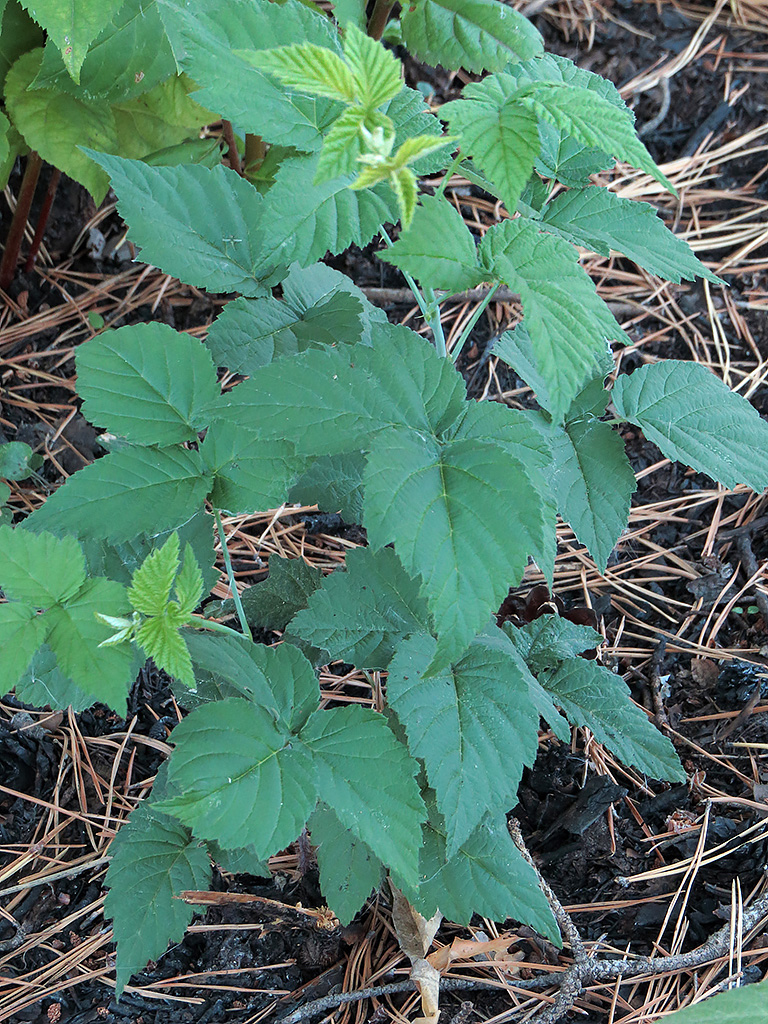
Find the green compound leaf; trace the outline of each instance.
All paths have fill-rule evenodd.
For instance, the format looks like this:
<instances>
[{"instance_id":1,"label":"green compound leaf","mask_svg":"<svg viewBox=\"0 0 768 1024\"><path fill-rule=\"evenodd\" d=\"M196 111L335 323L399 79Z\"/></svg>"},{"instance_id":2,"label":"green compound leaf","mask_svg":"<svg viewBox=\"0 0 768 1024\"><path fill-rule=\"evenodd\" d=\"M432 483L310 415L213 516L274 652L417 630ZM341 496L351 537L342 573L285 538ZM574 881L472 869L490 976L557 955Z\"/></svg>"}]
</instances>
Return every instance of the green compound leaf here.
<instances>
[{"instance_id":1,"label":"green compound leaf","mask_svg":"<svg viewBox=\"0 0 768 1024\"><path fill-rule=\"evenodd\" d=\"M31 473L30 462L33 457L33 450L25 442L0 442L0 478L11 480L22 480Z\"/></svg>"},{"instance_id":2,"label":"green compound leaf","mask_svg":"<svg viewBox=\"0 0 768 1024\"><path fill-rule=\"evenodd\" d=\"M413 0L404 9L402 16L403 39L409 51L427 64L439 64L450 70L462 68L478 73L484 70L499 71L510 61L528 59L542 50L541 37L532 24L516 11L498 0Z\"/></svg>"},{"instance_id":3,"label":"green compound leaf","mask_svg":"<svg viewBox=\"0 0 768 1024\"><path fill-rule=\"evenodd\" d=\"M322 143L322 134L343 110L337 101L292 93L238 55L239 50L269 50L294 43L309 42L340 52L337 34L330 19L296 0L275 4L260 0L159 0L160 10L182 66L201 89L196 94L197 101L232 121L243 132L261 135L266 141L304 151L317 151Z\"/></svg>"},{"instance_id":4,"label":"green compound leaf","mask_svg":"<svg viewBox=\"0 0 768 1024\"><path fill-rule=\"evenodd\" d=\"M356 97L367 110L373 110L395 97L402 87L402 66L399 60L379 42L373 39L354 25L349 25L345 34L343 48L344 56L352 73Z\"/></svg>"},{"instance_id":5,"label":"green compound leaf","mask_svg":"<svg viewBox=\"0 0 768 1024\"><path fill-rule=\"evenodd\" d=\"M307 607L310 599L322 582L324 574L300 558L289 559L277 556L270 559L269 574L266 579L245 589L240 596L249 625L256 629L284 630L289 621L299 612ZM221 603L221 612L233 614L235 610L233 599L229 599Z\"/></svg>"},{"instance_id":6,"label":"green compound leaf","mask_svg":"<svg viewBox=\"0 0 768 1024\"><path fill-rule=\"evenodd\" d=\"M59 539L48 533L34 534L22 529L14 529L9 526L0 526L0 586L9 600L25 602L36 608L47 608L57 603L69 601L79 590L86 580L85 561L80 546L73 537Z\"/></svg>"},{"instance_id":7,"label":"green compound leaf","mask_svg":"<svg viewBox=\"0 0 768 1024\"><path fill-rule=\"evenodd\" d=\"M712 997L700 1000L665 1018L672 1024L743 1024L747 1019L753 1024L768 1024L768 985L764 982L759 984L752 984L722 992Z\"/></svg>"},{"instance_id":8,"label":"green compound leaf","mask_svg":"<svg viewBox=\"0 0 768 1024\"><path fill-rule=\"evenodd\" d=\"M551 436L555 466L552 481L552 493L557 496L558 511L571 526L578 540L586 546L601 572L605 571L609 557L628 521L631 497L636 488L635 476L625 452L622 438L611 426L598 420L587 418L573 421L563 427L553 426Z\"/></svg>"},{"instance_id":9,"label":"green compound leaf","mask_svg":"<svg viewBox=\"0 0 768 1024\"><path fill-rule=\"evenodd\" d=\"M675 360L643 366L632 374L619 377L610 396L619 416L640 427L647 438L658 446L666 457L692 467L731 488L744 482L760 494L768 484L768 425L751 405L700 364Z\"/></svg>"},{"instance_id":10,"label":"green compound leaf","mask_svg":"<svg viewBox=\"0 0 768 1024\"><path fill-rule=\"evenodd\" d=\"M623 332L603 301L597 295L594 284L578 262L576 252L569 244L554 236L540 233L534 223L519 218L504 221L487 232L480 247L481 257L490 274L520 294L527 327L538 371L547 389L553 420L559 422L575 397L588 380L596 377L605 355L607 340L623 338Z\"/></svg>"},{"instance_id":11,"label":"green compound leaf","mask_svg":"<svg viewBox=\"0 0 768 1024\"><path fill-rule=\"evenodd\" d=\"M422 196L421 203L417 206L411 225L389 249L378 254L381 259L398 267L431 287L451 292L457 292L479 285L488 275L479 262L475 241L459 212L444 198Z\"/></svg>"},{"instance_id":12,"label":"green compound leaf","mask_svg":"<svg viewBox=\"0 0 768 1024\"><path fill-rule=\"evenodd\" d=\"M589 187L560 193L542 212L542 224L572 243L590 249L606 257L612 249L624 254L651 273L678 283L683 279L692 280L698 275L714 283L723 283L695 257L688 244L668 230L651 205L622 198L605 188Z\"/></svg>"},{"instance_id":13,"label":"green compound leaf","mask_svg":"<svg viewBox=\"0 0 768 1024\"><path fill-rule=\"evenodd\" d=\"M187 283L216 292L238 291L248 295L265 295L267 282L261 279L272 273L273 265L262 275L263 260L258 239L263 198L245 179L223 166L211 168L193 164L170 167L152 167L141 161L91 152L94 160L108 172L118 197L118 210L130 226L130 236L142 249L142 258Z\"/></svg>"},{"instance_id":14,"label":"green compound leaf","mask_svg":"<svg viewBox=\"0 0 768 1024\"><path fill-rule=\"evenodd\" d=\"M511 639L531 670L536 673L557 667L560 662L574 658L599 646L603 641L602 635L589 627L573 623L557 615L543 615L519 628L510 623L504 623L503 630Z\"/></svg>"},{"instance_id":15,"label":"green compound leaf","mask_svg":"<svg viewBox=\"0 0 768 1024\"><path fill-rule=\"evenodd\" d=\"M79 74L90 44L99 34L122 5L125 0L69 0L66 4L59 0L22 0L22 4L44 29L60 50L67 69L74 80L79 82Z\"/></svg>"},{"instance_id":16,"label":"green compound leaf","mask_svg":"<svg viewBox=\"0 0 768 1024\"><path fill-rule=\"evenodd\" d=\"M117 944L116 993L118 998L133 974L143 969L149 959L158 959L166 950L169 942L180 942L193 916L193 907L176 897L185 890L200 891L209 888L211 880L211 866L207 851L182 824L143 802L133 811L127 824L123 825L109 847L111 861L104 883L109 889L105 902L105 916L113 919L113 936Z\"/></svg>"},{"instance_id":17,"label":"green compound leaf","mask_svg":"<svg viewBox=\"0 0 768 1024\"><path fill-rule=\"evenodd\" d=\"M315 183L321 183L342 175L349 175L359 168L358 157L364 152L364 142L363 129L371 133L377 128L381 128L385 136L392 134L392 123L386 116L376 111L369 113L360 104L349 107L339 116L325 136L316 174Z\"/></svg>"},{"instance_id":18,"label":"green compound leaf","mask_svg":"<svg viewBox=\"0 0 768 1024\"><path fill-rule=\"evenodd\" d=\"M371 546L378 549L392 542L407 572L420 575L440 643L431 671L445 667L466 648L523 573L530 553L540 545L547 523L544 501L514 445L505 446L474 437L441 444L404 427L379 434L372 445L365 477L366 509L364 520ZM478 516L478 509L487 509L489 514Z\"/></svg>"},{"instance_id":19,"label":"green compound leaf","mask_svg":"<svg viewBox=\"0 0 768 1024\"><path fill-rule=\"evenodd\" d=\"M289 644L271 648L231 636L215 636L205 633L190 633L186 635L194 663L199 673L224 681L240 695L246 695L254 704L270 712L273 718L282 722L286 730L297 730L319 706L320 693L317 678L310 664L296 648Z\"/></svg>"},{"instance_id":20,"label":"green compound leaf","mask_svg":"<svg viewBox=\"0 0 768 1024\"><path fill-rule=\"evenodd\" d=\"M30 148L36 150L44 160L59 168L89 191L97 204L101 203L109 186L108 176L79 147L89 147L93 150L108 151L118 149L118 136L114 117L107 101L99 99L89 100L78 98L53 89L36 89L31 87L39 71L43 50L37 49L23 54L8 71L5 83L5 102L14 124Z\"/></svg>"},{"instance_id":21,"label":"green compound leaf","mask_svg":"<svg viewBox=\"0 0 768 1024\"><path fill-rule=\"evenodd\" d=\"M317 846L317 854L321 890L328 904L343 925L349 924L371 894L382 882L384 871L382 863L361 840L352 835L328 806L320 802L310 819L309 825L313 844Z\"/></svg>"},{"instance_id":22,"label":"green compound leaf","mask_svg":"<svg viewBox=\"0 0 768 1024\"><path fill-rule=\"evenodd\" d=\"M431 636L416 634L401 644L390 666L387 685L388 700L406 729L411 752L424 762L430 787L435 790L438 806L446 822L448 859L453 858L488 812L499 818L513 805L524 766L533 762L538 744L539 712L530 701L529 690L533 680L524 661L511 643L491 643L484 637L477 638L461 660L426 680L422 675L434 658L437 644Z\"/></svg>"},{"instance_id":23,"label":"green compound leaf","mask_svg":"<svg viewBox=\"0 0 768 1024\"><path fill-rule=\"evenodd\" d=\"M626 109L618 106L595 91L576 85L567 85L554 82L533 82L517 92L516 101L529 109L541 120L568 134L584 145L599 148L647 173L676 196L674 186L661 172L636 134L633 115Z\"/></svg>"},{"instance_id":24,"label":"green compound leaf","mask_svg":"<svg viewBox=\"0 0 768 1024\"><path fill-rule=\"evenodd\" d=\"M169 601L171 590L179 568L180 558L180 544L178 534L173 532L161 547L151 552L138 569L134 572L131 585L128 591L128 598L134 610L146 615L153 616L162 615Z\"/></svg>"},{"instance_id":25,"label":"green compound leaf","mask_svg":"<svg viewBox=\"0 0 768 1024\"><path fill-rule=\"evenodd\" d=\"M211 478L205 474L200 456L197 452L176 448L153 449L125 448L105 456L71 476L24 524L30 529L89 536L117 543L132 540L142 533L156 534L179 527L197 512L211 486Z\"/></svg>"},{"instance_id":26,"label":"green compound leaf","mask_svg":"<svg viewBox=\"0 0 768 1024\"><path fill-rule=\"evenodd\" d=\"M45 616L38 616L34 609L25 604L0 604L0 644L4 654L0 662L0 693L4 694L11 690L28 669L38 648L44 643L48 628L48 622Z\"/></svg>"},{"instance_id":27,"label":"green compound leaf","mask_svg":"<svg viewBox=\"0 0 768 1024\"><path fill-rule=\"evenodd\" d=\"M514 212L541 149L537 117L515 100L518 82L508 74L488 76L480 83L472 83L463 90L462 99L444 104L440 110L440 117L448 121L453 132L461 136L461 152L472 157L477 165L496 187L497 193L510 212Z\"/></svg>"},{"instance_id":28,"label":"green compound leaf","mask_svg":"<svg viewBox=\"0 0 768 1024\"><path fill-rule=\"evenodd\" d=\"M200 448L200 453L204 463L214 478L211 500L214 506L231 514L250 513L257 510L275 507L282 502L288 489L304 466L306 459L296 457L293 443L281 440L263 441L254 433L240 426L238 408L228 409L224 398L219 412L212 411L214 419Z\"/></svg>"},{"instance_id":29,"label":"green compound leaf","mask_svg":"<svg viewBox=\"0 0 768 1024\"><path fill-rule=\"evenodd\" d=\"M184 550L184 555L181 569L175 583L175 596L179 606L179 616L185 618L190 617L199 604L204 592L204 581L202 572L191 544L187 543Z\"/></svg>"},{"instance_id":30,"label":"green compound leaf","mask_svg":"<svg viewBox=\"0 0 768 1024\"><path fill-rule=\"evenodd\" d=\"M487 816L453 858L446 857L446 834L443 822L431 798L428 802L430 817L424 828L424 845L421 852L419 871L420 884L417 889L408 888L405 893L418 911L429 918L439 909L447 919L462 924L468 924L473 914L502 919L509 917L529 925L557 944L561 944L558 929L532 867L527 863L512 842L503 817L495 818Z\"/></svg>"},{"instance_id":31,"label":"green compound leaf","mask_svg":"<svg viewBox=\"0 0 768 1024\"><path fill-rule=\"evenodd\" d=\"M91 423L108 427L110 431L138 444L170 445L180 441L196 440L198 431L208 424L207 407L218 398L220 391L211 357L204 345L188 334L181 334L163 323L147 323L103 333L77 349L78 394L84 399L83 413Z\"/></svg>"},{"instance_id":32,"label":"green compound leaf","mask_svg":"<svg viewBox=\"0 0 768 1024\"><path fill-rule=\"evenodd\" d=\"M348 524L361 522L363 515L363 478L365 466L365 458L362 452L358 451L330 456L323 456L313 460L308 468L299 478L288 493L289 500L306 505L317 504L321 511L339 513Z\"/></svg>"},{"instance_id":33,"label":"green compound leaf","mask_svg":"<svg viewBox=\"0 0 768 1024\"><path fill-rule=\"evenodd\" d=\"M43 644L36 652L23 675L17 681L15 687L16 696L20 701L38 707L49 705L52 709L64 709L71 705L75 712L82 711L94 704L95 697L79 687L59 670L55 654L47 644Z\"/></svg>"},{"instance_id":34,"label":"green compound leaf","mask_svg":"<svg viewBox=\"0 0 768 1024\"><path fill-rule=\"evenodd\" d=\"M214 840L206 843L211 858L223 871L234 874L248 874L269 879L271 876L267 860L256 857L251 848L243 848L231 850L222 849Z\"/></svg>"},{"instance_id":35,"label":"green compound leaf","mask_svg":"<svg viewBox=\"0 0 768 1024\"><path fill-rule=\"evenodd\" d=\"M190 689L194 687L195 681L190 654L183 638L178 630L179 623L176 616L169 613L155 615L145 620L136 632L135 639L147 656L152 658L158 667Z\"/></svg>"},{"instance_id":36,"label":"green compound leaf","mask_svg":"<svg viewBox=\"0 0 768 1024\"><path fill-rule=\"evenodd\" d=\"M130 645L99 647L110 636L111 628L97 619L97 613L124 618L130 611L125 589L121 585L105 579L95 579L85 584L74 598L64 606L54 606L44 614L49 626L47 643L56 656L59 669L87 694L117 710L125 709L128 690L135 677L133 651Z\"/></svg>"},{"instance_id":37,"label":"green compound leaf","mask_svg":"<svg viewBox=\"0 0 768 1024\"><path fill-rule=\"evenodd\" d=\"M354 103L358 98L357 82L350 68L338 54L325 47L308 42L285 45L276 49L255 51L244 49L234 49L233 55L248 64L275 77L287 88L347 103Z\"/></svg>"},{"instance_id":38,"label":"green compound leaf","mask_svg":"<svg viewBox=\"0 0 768 1024\"><path fill-rule=\"evenodd\" d=\"M290 631L329 655L360 667L375 669L385 669L399 644L409 635L429 628L429 618L425 601L419 592L419 584L406 573L393 550L386 547L376 552L369 548L358 548L348 552L346 559L346 572L335 572L325 579L309 597L304 610L299 612L290 622Z\"/></svg>"},{"instance_id":39,"label":"green compound leaf","mask_svg":"<svg viewBox=\"0 0 768 1024\"><path fill-rule=\"evenodd\" d=\"M305 268L294 266L282 283L283 297L281 301L270 297L258 299L238 298L228 303L209 329L206 344L218 366L227 367L231 372L252 375L256 370L285 355L294 355L311 347L333 346L339 342L354 344L362 340L370 342L370 324L386 320L382 313L374 308L346 276L321 263Z\"/></svg>"},{"instance_id":40,"label":"green compound leaf","mask_svg":"<svg viewBox=\"0 0 768 1024\"><path fill-rule=\"evenodd\" d=\"M540 680L574 726L589 728L597 740L626 763L654 778L683 782L686 776L671 743L649 720L646 714L631 701L628 687L621 677L595 662L574 657L564 662L553 672L540 675Z\"/></svg>"},{"instance_id":41,"label":"green compound leaf","mask_svg":"<svg viewBox=\"0 0 768 1024\"><path fill-rule=\"evenodd\" d=\"M175 747L169 766L170 791L176 794L156 805L162 810L176 815L203 838L214 839L225 848L253 847L256 856L263 859L283 848L300 833L315 805L317 797L315 775L311 759L303 745L291 740L291 735L268 711L244 699L230 698L196 709L175 728L172 739Z\"/></svg>"},{"instance_id":42,"label":"green compound leaf","mask_svg":"<svg viewBox=\"0 0 768 1024\"><path fill-rule=\"evenodd\" d=\"M402 877L413 883L417 881L420 829L426 813L415 779L419 764L410 757L405 746L396 739L382 715L359 706L316 711L299 735L313 755L317 773L318 790L344 826L367 845L373 853Z\"/></svg>"}]
</instances>

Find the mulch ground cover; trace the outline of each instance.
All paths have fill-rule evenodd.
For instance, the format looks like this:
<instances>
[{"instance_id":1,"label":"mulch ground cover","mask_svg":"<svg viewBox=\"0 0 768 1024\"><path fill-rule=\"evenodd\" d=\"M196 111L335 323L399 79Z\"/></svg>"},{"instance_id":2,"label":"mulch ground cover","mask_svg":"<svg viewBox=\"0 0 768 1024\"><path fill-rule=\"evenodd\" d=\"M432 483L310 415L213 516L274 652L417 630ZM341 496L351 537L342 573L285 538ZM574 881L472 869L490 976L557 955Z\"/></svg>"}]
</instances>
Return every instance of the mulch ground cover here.
<instances>
[{"instance_id":1,"label":"mulch ground cover","mask_svg":"<svg viewBox=\"0 0 768 1024\"><path fill-rule=\"evenodd\" d=\"M763 580L768 554L766 501L744 488L729 491L666 460L630 427L623 434L639 481L628 530L602 576L566 525L560 525L555 590L561 612L593 616L606 640L600 658L627 678L635 698L674 741L690 778L687 786L656 785L621 765L583 729L568 747L542 732L538 760L525 775L514 814L536 863L573 920L589 953L599 957L673 956L696 948L765 893L768 840L768 594ZM270 860L271 879L215 873L211 892L184 940L139 975L116 1004L110 925L103 919L103 882L111 840L170 752L169 733L183 714L162 674L149 663L135 682L125 720L99 705L82 714L24 707L10 695L0 701L0 1020L81 1024L93 1021L180 1024L275 1020L334 993L370 993L316 1013L344 1024L411 1020L420 1011L415 993L376 991L408 980L408 966L394 939L387 896L374 897L346 930L326 911L310 850L293 846ZM604 176L620 194L650 202L731 287L662 284L626 260L585 255L584 263L633 342L614 354L624 370L661 356L699 360L768 415L768 6L760 0L694 4L629 0L533 0L521 5L545 36L548 48L612 79L635 111L644 143L679 189L678 201L641 174L620 167ZM157 319L201 337L228 297L204 294L138 262L110 198L97 210L80 187L62 179L37 268L17 276L0 310L0 440L26 440L43 459L32 477L13 486L12 506L21 518L65 478L102 453L97 433L82 419L74 393L74 350L104 322L111 327ZM443 1002L443 1024L527 1019L551 1007L559 975L573 960L573 942L560 952L524 927L476 918L468 930L444 923L437 945L461 938L509 938L506 955L451 964ZM645 1024L716 989L737 973L754 982L766 973L768 919L763 917L702 960L639 978L591 982L577 999L568 1019L605 1024ZM310 508L282 507L224 521L238 580L247 586L265 578L271 558L297 557L330 571L365 537L361 528ZM491 302L459 361L472 396L525 407L533 400L526 386L490 354L491 344L522 313L514 298ZM396 270L376 260L375 245L328 261L351 276L396 321L427 331ZM386 679L335 663L321 672L324 700L373 703ZM477 234L488 228L500 212L487 197L456 176L446 192ZM443 103L465 78L410 63L408 80ZM543 580L533 568L506 605L517 616L535 614ZM480 299L472 294L452 300L445 318L449 346L457 339ZM21 177L17 174L6 191L3 214L7 224ZM229 594L224 575L214 595Z\"/></svg>"}]
</instances>

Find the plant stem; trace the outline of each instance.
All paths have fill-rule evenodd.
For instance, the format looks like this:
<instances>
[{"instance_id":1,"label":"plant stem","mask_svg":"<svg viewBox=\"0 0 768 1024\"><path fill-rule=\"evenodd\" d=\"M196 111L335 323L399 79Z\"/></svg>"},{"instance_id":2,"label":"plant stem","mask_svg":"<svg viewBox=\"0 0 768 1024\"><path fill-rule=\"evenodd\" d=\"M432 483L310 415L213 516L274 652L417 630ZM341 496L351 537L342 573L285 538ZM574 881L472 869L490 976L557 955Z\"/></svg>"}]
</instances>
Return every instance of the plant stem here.
<instances>
[{"instance_id":1,"label":"plant stem","mask_svg":"<svg viewBox=\"0 0 768 1024\"><path fill-rule=\"evenodd\" d=\"M439 305L432 290L425 289L424 296L415 281L407 271L401 271L418 305L424 319L432 331L436 348L441 355L446 356L446 348L444 335L441 322ZM381 225L380 232L387 245L391 247L393 243L385 229Z\"/></svg>"},{"instance_id":2,"label":"plant stem","mask_svg":"<svg viewBox=\"0 0 768 1024\"><path fill-rule=\"evenodd\" d=\"M32 242L24 266L24 273L32 272L41 245L61 175L61 170L54 168L50 177L38 219Z\"/></svg>"},{"instance_id":3,"label":"plant stem","mask_svg":"<svg viewBox=\"0 0 768 1024\"><path fill-rule=\"evenodd\" d=\"M380 40L385 28L394 4L394 0L376 0L367 28L367 34L375 40Z\"/></svg>"},{"instance_id":4,"label":"plant stem","mask_svg":"<svg viewBox=\"0 0 768 1024\"><path fill-rule=\"evenodd\" d=\"M213 620L207 619L203 616L193 615L190 621L184 625L193 628L201 628L242 638L243 634L223 624Z\"/></svg>"},{"instance_id":5,"label":"plant stem","mask_svg":"<svg viewBox=\"0 0 768 1024\"><path fill-rule=\"evenodd\" d=\"M36 151L31 151L28 157L16 208L10 226L0 267L0 289L7 290L13 279L26 226L43 160Z\"/></svg>"},{"instance_id":6,"label":"plant stem","mask_svg":"<svg viewBox=\"0 0 768 1024\"><path fill-rule=\"evenodd\" d=\"M441 197L444 193L447 186L451 178L464 157L459 149L451 164L445 172L444 176L435 194L437 198Z\"/></svg>"},{"instance_id":7,"label":"plant stem","mask_svg":"<svg viewBox=\"0 0 768 1024\"><path fill-rule=\"evenodd\" d=\"M243 172L242 166L233 127L231 121L225 119L222 122L222 133L228 148L227 154L231 168L241 176Z\"/></svg>"},{"instance_id":8,"label":"plant stem","mask_svg":"<svg viewBox=\"0 0 768 1024\"><path fill-rule=\"evenodd\" d=\"M450 357L455 364L471 332L496 292L501 285L496 284L489 291L479 304L451 351Z\"/></svg>"},{"instance_id":9,"label":"plant stem","mask_svg":"<svg viewBox=\"0 0 768 1024\"><path fill-rule=\"evenodd\" d=\"M228 549L220 512L216 507L213 510L230 587L237 614L243 634L252 640L252 634L244 610L238 589Z\"/></svg>"}]
</instances>

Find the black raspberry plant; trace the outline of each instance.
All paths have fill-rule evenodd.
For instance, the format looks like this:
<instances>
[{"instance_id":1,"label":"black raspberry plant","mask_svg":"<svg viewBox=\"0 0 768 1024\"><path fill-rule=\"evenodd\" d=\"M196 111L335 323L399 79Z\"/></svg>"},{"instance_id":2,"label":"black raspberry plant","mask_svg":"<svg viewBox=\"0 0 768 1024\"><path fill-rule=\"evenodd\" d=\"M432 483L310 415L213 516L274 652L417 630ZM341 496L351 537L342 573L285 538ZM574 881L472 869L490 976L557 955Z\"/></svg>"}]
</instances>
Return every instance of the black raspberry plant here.
<instances>
[{"instance_id":1,"label":"black raspberry plant","mask_svg":"<svg viewBox=\"0 0 768 1024\"><path fill-rule=\"evenodd\" d=\"M147 656L168 673L186 716L172 732L173 755L112 845L106 908L117 944L117 988L183 934L193 911L175 895L209 886L213 861L227 870L267 873L266 861L309 828L325 898L343 923L351 920L386 875L423 916L515 918L558 942L558 929L534 872L511 841L505 824L524 767L535 759L541 718L564 744L572 726L585 727L619 758L653 779L684 780L674 748L632 701L621 677L578 655L602 642L599 633L549 614L521 628L494 625L492 614L532 561L553 580L558 513L603 570L627 520L635 481L617 425L631 422L670 457L729 486L768 484L768 429L755 410L700 364L653 359L605 388L613 367L610 344L628 340L579 263L577 248L619 253L668 280L717 279L645 204L625 200L593 177L620 160L673 189L634 132L633 116L609 82L543 50L536 28L499 0L413 0L384 32L420 60L486 75L434 113L404 81L401 63L379 39L389 7L378 2L369 35L362 2L343 0L332 16L296 0L157 0L165 38L201 106L227 120L245 150L243 174L222 165L154 166L122 154L87 153L107 174L140 257L195 287L232 294L203 342L156 322L104 331L77 351L77 389L86 419L113 438L108 454L73 475L22 523L0 527L2 686L24 702L81 708L100 700L124 715L129 688ZM366 527L367 545L348 552L345 569L324 576L301 561L272 560L269 579L238 595L220 516L274 508L287 501L313 504ZM502 284L519 295L524 316L493 351L533 388L539 407L528 412L470 399L454 364L484 308ZM389 322L351 281L321 259L380 238L380 258L402 272L432 333L429 339ZM386 673L386 707L321 707L317 669L334 659ZM447 192L453 171L503 203L506 214L477 240ZM487 296L449 353L441 324L441 302L481 284ZM217 531L232 587L233 619L209 602ZM284 631L275 648L252 642L252 625ZM432 193L419 183L442 175ZM222 391L216 368L229 371Z\"/></svg>"}]
</instances>

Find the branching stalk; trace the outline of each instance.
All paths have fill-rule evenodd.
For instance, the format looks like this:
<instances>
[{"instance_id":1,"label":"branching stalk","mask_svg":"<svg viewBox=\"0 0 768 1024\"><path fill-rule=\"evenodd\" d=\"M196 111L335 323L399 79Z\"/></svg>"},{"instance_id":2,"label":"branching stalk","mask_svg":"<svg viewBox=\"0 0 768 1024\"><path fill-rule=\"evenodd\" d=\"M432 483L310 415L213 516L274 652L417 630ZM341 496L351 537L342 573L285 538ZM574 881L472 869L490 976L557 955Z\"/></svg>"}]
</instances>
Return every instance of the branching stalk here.
<instances>
[{"instance_id":1,"label":"branching stalk","mask_svg":"<svg viewBox=\"0 0 768 1024\"><path fill-rule=\"evenodd\" d=\"M11 223L2 259L0 263L0 289L7 290L13 280L24 234L43 160L36 151L31 151L28 157L16 208Z\"/></svg>"},{"instance_id":2,"label":"branching stalk","mask_svg":"<svg viewBox=\"0 0 768 1024\"><path fill-rule=\"evenodd\" d=\"M215 508L213 510L230 588L243 635L252 641L253 637L244 610L238 589L227 545L227 541L222 522L220 511Z\"/></svg>"},{"instance_id":3,"label":"branching stalk","mask_svg":"<svg viewBox=\"0 0 768 1024\"><path fill-rule=\"evenodd\" d=\"M376 2L367 27L367 34L372 38L380 41L391 12L394 6L394 0L376 0Z\"/></svg>"},{"instance_id":4,"label":"branching stalk","mask_svg":"<svg viewBox=\"0 0 768 1024\"><path fill-rule=\"evenodd\" d=\"M61 175L59 168L54 168L50 177L37 222L32 242L24 266L24 270L27 274L32 271L42 242Z\"/></svg>"}]
</instances>

